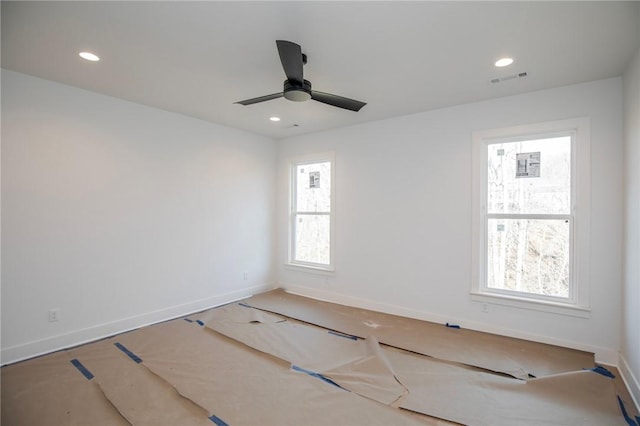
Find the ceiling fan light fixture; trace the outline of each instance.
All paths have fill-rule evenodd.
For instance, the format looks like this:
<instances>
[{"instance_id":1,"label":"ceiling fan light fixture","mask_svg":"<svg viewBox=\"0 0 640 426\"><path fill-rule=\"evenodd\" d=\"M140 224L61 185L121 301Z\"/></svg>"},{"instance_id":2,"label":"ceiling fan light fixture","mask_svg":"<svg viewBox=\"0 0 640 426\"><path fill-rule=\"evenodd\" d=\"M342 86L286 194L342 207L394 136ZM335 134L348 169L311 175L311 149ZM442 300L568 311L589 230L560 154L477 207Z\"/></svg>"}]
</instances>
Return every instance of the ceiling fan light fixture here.
<instances>
[{"instance_id":1,"label":"ceiling fan light fixture","mask_svg":"<svg viewBox=\"0 0 640 426\"><path fill-rule=\"evenodd\" d=\"M311 95L303 90L299 90L293 89L295 90L291 90L284 93L284 97L288 100L298 102L302 102L311 99Z\"/></svg>"},{"instance_id":2,"label":"ceiling fan light fixture","mask_svg":"<svg viewBox=\"0 0 640 426\"><path fill-rule=\"evenodd\" d=\"M303 84L301 85L293 83L288 80L284 82L284 87L283 96L288 100L298 102L302 102L311 99L311 84L308 80L303 80Z\"/></svg>"}]
</instances>

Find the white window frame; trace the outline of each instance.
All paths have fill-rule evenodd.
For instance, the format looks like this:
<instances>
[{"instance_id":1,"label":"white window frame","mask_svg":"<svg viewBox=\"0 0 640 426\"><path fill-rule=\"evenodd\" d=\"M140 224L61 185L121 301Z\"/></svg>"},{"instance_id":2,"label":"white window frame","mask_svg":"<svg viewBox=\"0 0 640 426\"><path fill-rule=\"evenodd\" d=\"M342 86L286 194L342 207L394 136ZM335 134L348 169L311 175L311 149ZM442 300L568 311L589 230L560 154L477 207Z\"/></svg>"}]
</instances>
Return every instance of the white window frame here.
<instances>
[{"instance_id":1,"label":"white window frame","mask_svg":"<svg viewBox=\"0 0 640 426\"><path fill-rule=\"evenodd\" d=\"M325 273L333 273L335 270L334 266L335 252L335 240L334 236L335 222L335 152L325 152L322 153L300 156L290 160L289 165L289 228L288 267L299 268L310 272ZM328 213L308 212L301 212L297 211L296 202L297 167L302 165L322 163L324 162L330 162L331 166L330 210ZM300 261L295 259L296 242L296 219L299 214L328 215L330 223L329 265L324 264Z\"/></svg>"},{"instance_id":2,"label":"white window frame","mask_svg":"<svg viewBox=\"0 0 640 426\"><path fill-rule=\"evenodd\" d=\"M590 238L590 123L587 117L566 120L540 123L474 132L472 138L472 278L471 297L474 301L581 317L590 317L590 283L589 278ZM516 292L487 288L487 221L489 216L487 212L487 175L488 145L498 143L549 137L572 132L571 163L571 186L570 277L570 294L568 300ZM551 214L543 218L553 218Z\"/></svg>"}]
</instances>

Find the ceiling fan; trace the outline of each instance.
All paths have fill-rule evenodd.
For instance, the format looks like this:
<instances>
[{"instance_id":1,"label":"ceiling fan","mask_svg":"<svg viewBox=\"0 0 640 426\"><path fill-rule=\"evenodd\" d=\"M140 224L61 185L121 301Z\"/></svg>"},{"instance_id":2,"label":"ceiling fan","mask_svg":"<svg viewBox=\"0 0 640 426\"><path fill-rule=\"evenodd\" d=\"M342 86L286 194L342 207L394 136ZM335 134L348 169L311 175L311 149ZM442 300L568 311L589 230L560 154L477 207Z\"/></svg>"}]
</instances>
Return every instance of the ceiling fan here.
<instances>
[{"instance_id":1,"label":"ceiling fan","mask_svg":"<svg viewBox=\"0 0 640 426\"><path fill-rule=\"evenodd\" d=\"M311 82L303 78L303 65L307 63L307 57L302 52L300 45L289 41L281 40L276 40L277 47L280 58L287 80L284 81L284 87L282 92L236 102L237 104L248 105L271 100L283 97L289 100L299 102L306 101L310 99L333 106L353 111L358 111L367 103L336 95L312 90Z\"/></svg>"}]
</instances>

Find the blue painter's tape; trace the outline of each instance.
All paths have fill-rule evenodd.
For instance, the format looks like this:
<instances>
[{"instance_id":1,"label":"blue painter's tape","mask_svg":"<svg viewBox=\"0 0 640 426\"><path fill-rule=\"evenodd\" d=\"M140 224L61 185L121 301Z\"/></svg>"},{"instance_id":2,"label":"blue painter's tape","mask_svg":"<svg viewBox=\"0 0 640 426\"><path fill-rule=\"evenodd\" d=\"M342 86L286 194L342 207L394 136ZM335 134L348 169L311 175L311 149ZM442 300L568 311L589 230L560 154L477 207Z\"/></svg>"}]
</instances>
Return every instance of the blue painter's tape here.
<instances>
[{"instance_id":1,"label":"blue painter's tape","mask_svg":"<svg viewBox=\"0 0 640 426\"><path fill-rule=\"evenodd\" d=\"M358 338L357 336L345 334L333 331L328 331L328 334L330 334L341 337L349 339L356 341L358 340Z\"/></svg>"},{"instance_id":2,"label":"blue painter's tape","mask_svg":"<svg viewBox=\"0 0 640 426\"><path fill-rule=\"evenodd\" d=\"M447 323L446 322L446 327L458 329L462 328L458 325Z\"/></svg>"},{"instance_id":3,"label":"blue painter's tape","mask_svg":"<svg viewBox=\"0 0 640 426\"><path fill-rule=\"evenodd\" d=\"M605 368L601 366L597 366L588 370L594 372L613 379L616 377L610 371Z\"/></svg>"},{"instance_id":4,"label":"blue painter's tape","mask_svg":"<svg viewBox=\"0 0 640 426\"><path fill-rule=\"evenodd\" d=\"M188 318L184 318L185 321L191 323L195 322L194 321Z\"/></svg>"},{"instance_id":5,"label":"blue painter's tape","mask_svg":"<svg viewBox=\"0 0 640 426\"><path fill-rule=\"evenodd\" d=\"M218 426L227 426L229 425L218 417L214 415L213 415L209 417L210 420Z\"/></svg>"},{"instance_id":6,"label":"blue painter's tape","mask_svg":"<svg viewBox=\"0 0 640 426\"><path fill-rule=\"evenodd\" d=\"M141 363L142 359L140 358L121 344L117 342L113 344L128 356L134 361L137 363Z\"/></svg>"},{"instance_id":7,"label":"blue painter's tape","mask_svg":"<svg viewBox=\"0 0 640 426\"><path fill-rule=\"evenodd\" d=\"M316 378L317 378L327 383L337 387L344 390L348 390L343 388L335 382L321 374L308 370L305 369L295 365L292 365L292 369L296 371L304 373Z\"/></svg>"},{"instance_id":8,"label":"blue painter's tape","mask_svg":"<svg viewBox=\"0 0 640 426\"><path fill-rule=\"evenodd\" d=\"M199 320L195 320L197 321L195 322L201 326L204 326L205 325L203 321Z\"/></svg>"},{"instance_id":9,"label":"blue painter's tape","mask_svg":"<svg viewBox=\"0 0 640 426\"><path fill-rule=\"evenodd\" d=\"M73 365L89 380L93 379L94 375L78 360L74 359L70 361L72 365Z\"/></svg>"},{"instance_id":10,"label":"blue painter's tape","mask_svg":"<svg viewBox=\"0 0 640 426\"><path fill-rule=\"evenodd\" d=\"M618 402L622 413L625 420L629 426L639 426L640 424L640 417L636 417L636 420L630 417L626 410L624 403L619 395L618 397L617 395Z\"/></svg>"}]
</instances>

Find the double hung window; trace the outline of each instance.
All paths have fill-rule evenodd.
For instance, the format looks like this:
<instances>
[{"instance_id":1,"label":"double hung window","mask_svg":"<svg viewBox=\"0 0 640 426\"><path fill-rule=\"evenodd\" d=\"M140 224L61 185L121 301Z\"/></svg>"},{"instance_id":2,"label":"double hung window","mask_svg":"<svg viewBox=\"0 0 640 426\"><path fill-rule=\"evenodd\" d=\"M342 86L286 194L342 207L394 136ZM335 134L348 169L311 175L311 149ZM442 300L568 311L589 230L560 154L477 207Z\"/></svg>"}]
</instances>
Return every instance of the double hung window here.
<instances>
[{"instance_id":1,"label":"double hung window","mask_svg":"<svg viewBox=\"0 0 640 426\"><path fill-rule=\"evenodd\" d=\"M333 187L334 183L333 154L325 154L300 161L294 161L291 165L291 180L290 247L289 263L294 265L329 270L333 270L332 229Z\"/></svg>"},{"instance_id":2,"label":"double hung window","mask_svg":"<svg viewBox=\"0 0 640 426\"><path fill-rule=\"evenodd\" d=\"M588 241L588 174L588 123L583 120L572 120L474 133L474 255L475 273L472 293L506 300L579 308L586 308L588 292L586 275L579 270L584 264Z\"/></svg>"}]
</instances>

